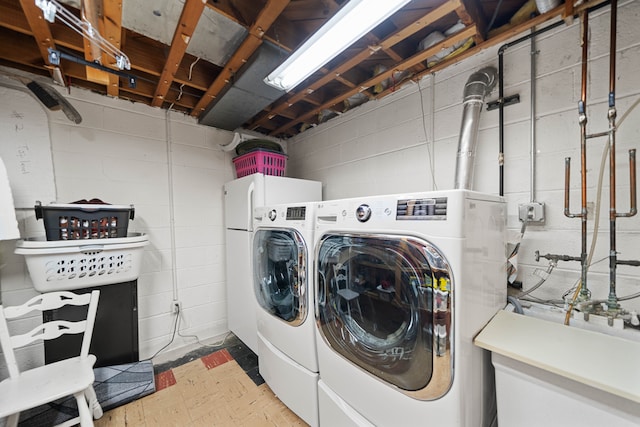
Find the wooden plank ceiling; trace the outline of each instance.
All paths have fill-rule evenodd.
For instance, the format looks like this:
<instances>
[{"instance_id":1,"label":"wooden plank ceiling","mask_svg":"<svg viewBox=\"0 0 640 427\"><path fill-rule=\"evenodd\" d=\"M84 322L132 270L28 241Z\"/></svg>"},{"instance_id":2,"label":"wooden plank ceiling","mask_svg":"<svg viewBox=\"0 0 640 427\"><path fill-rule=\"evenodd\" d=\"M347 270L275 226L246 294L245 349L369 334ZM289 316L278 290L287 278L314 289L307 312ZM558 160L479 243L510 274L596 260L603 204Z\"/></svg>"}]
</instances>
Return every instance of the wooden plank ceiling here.
<instances>
[{"instance_id":1,"label":"wooden plank ceiling","mask_svg":"<svg viewBox=\"0 0 640 427\"><path fill-rule=\"evenodd\" d=\"M0 0L0 65L44 76L62 75L63 81L71 87L78 86L103 94L189 114L197 118L226 91L259 46L266 40L291 52L334 14L347 0L185 0L169 46L122 26L123 0L78 0L80 9L64 6L79 18L84 17L106 39L130 58L132 70L122 70L137 79L135 87L131 87L127 78L72 61L62 60L58 69L49 63L48 47L117 70L114 59L100 52L94 44L58 20L51 24L44 19L34 0ZM491 45L504 42L511 37L559 16L570 18L575 10L564 5L538 16L534 0L414 0L301 84L246 121L242 127L278 137L289 137L343 112L359 103L386 96L405 82L442 69ZM227 62L219 65L188 53L188 47L198 25L207 25L208 20L200 19L206 8L246 28L246 37L233 52L226 52ZM418 48L420 41L435 31L444 32L457 24L461 25L459 31L422 50ZM454 46L459 46L455 56L434 61L434 56Z\"/></svg>"}]
</instances>

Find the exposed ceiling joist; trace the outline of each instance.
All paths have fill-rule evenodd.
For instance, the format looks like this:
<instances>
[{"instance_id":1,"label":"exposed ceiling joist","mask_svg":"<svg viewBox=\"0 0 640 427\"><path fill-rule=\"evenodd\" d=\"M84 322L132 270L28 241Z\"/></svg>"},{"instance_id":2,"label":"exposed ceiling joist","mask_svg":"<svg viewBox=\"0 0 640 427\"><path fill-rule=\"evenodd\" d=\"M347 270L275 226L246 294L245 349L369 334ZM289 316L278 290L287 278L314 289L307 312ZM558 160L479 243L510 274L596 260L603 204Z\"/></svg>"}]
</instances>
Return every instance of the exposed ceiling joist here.
<instances>
[{"instance_id":1,"label":"exposed ceiling joist","mask_svg":"<svg viewBox=\"0 0 640 427\"><path fill-rule=\"evenodd\" d=\"M82 18L90 24L91 28L97 30L100 34L104 34L104 26L101 18L102 10L102 0L82 0L81 5ZM93 39L92 34L86 34L83 40L84 44L84 59L89 62L98 62L105 66L103 59L102 50L99 44ZM109 87L109 76L107 72L89 66L85 66L87 79L92 82L101 84Z\"/></svg>"},{"instance_id":2,"label":"exposed ceiling joist","mask_svg":"<svg viewBox=\"0 0 640 427\"><path fill-rule=\"evenodd\" d=\"M290 0L268 0L255 22L249 29L249 34L218 76L204 94L191 113L194 116L199 116L202 112L231 81L235 73L237 73L259 46L262 42L262 38L267 31L289 3Z\"/></svg>"},{"instance_id":3,"label":"exposed ceiling joist","mask_svg":"<svg viewBox=\"0 0 640 427\"><path fill-rule=\"evenodd\" d=\"M476 35L474 36L476 44L479 44L484 41L488 32L488 24L478 2L473 0L462 0L463 6L456 9L456 12L465 25L475 24L478 30Z\"/></svg>"},{"instance_id":4,"label":"exposed ceiling joist","mask_svg":"<svg viewBox=\"0 0 640 427\"><path fill-rule=\"evenodd\" d=\"M551 20L563 19L568 23L584 9L598 6L607 0L589 0L577 5L570 1L540 16L531 0L413 0L315 73L291 92L266 96L261 85L267 68L282 61L335 14L349 0L148 0L135 0L135 4L121 0L58 0L68 6L73 16L80 17L84 13L104 39L127 55L131 63L130 73L137 79L136 87L129 87L125 78L65 59L61 61L67 83L107 95L183 112L197 118L201 123L217 126L213 120L203 120L203 115L209 118L221 112L213 110L219 105L226 106L244 88L246 98L234 103L235 108L250 107L251 113L241 126L266 134L282 137L294 135L360 103L386 96L403 84L442 69ZM0 45L0 65L51 78L53 68L48 62L48 48L54 48L71 56L99 61L104 67L115 68L113 59L95 51L82 35L60 22L47 23L33 0L0 0L0 36L10 42ZM430 45L426 41L439 33L443 35ZM269 61L264 61L265 52L269 52ZM247 81L256 83L247 90ZM264 69L254 69L259 62Z\"/></svg>"},{"instance_id":5,"label":"exposed ceiling joist","mask_svg":"<svg viewBox=\"0 0 640 427\"><path fill-rule=\"evenodd\" d=\"M167 58L152 101L152 106L158 107L162 105L174 79L176 73L181 62L201 16L205 5L203 0L186 0L179 20L175 30L168 57Z\"/></svg>"},{"instance_id":6,"label":"exposed ceiling joist","mask_svg":"<svg viewBox=\"0 0 640 427\"><path fill-rule=\"evenodd\" d=\"M49 23L43 18L42 12L35 4L34 0L20 0L20 5L22 6L25 16L41 55L44 64L49 69L52 76L54 71L52 66L49 62L49 54L48 49L55 49L55 43L49 27ZM62 79L64 76L60 69Z\"/></svg>"},{"instance_id":7,"label":"exposed ceiling joist","mask_svg":"<svg viewBox=\"0 0 640 427\"><path fill-rule=\"evenodd\" d=\"M102 0L102 12L103 16L102 21L103 34L104 38L117 48L122 50L122 0ZM119 78L116 74L108 73L107 92L110 96L117 97L119 92ZM113 68L115 67L109 63L111 59L104 53L102 56L102 63Z\"/></svg>"}]
</instances>

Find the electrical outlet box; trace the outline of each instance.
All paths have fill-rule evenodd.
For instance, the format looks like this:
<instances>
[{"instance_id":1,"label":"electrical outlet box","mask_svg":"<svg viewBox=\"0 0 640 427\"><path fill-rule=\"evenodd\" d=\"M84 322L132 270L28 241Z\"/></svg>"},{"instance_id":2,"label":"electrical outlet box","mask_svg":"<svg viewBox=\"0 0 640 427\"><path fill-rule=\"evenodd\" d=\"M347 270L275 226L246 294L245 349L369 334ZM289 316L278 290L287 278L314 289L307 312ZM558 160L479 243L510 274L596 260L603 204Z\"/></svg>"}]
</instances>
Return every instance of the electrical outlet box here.
<instances>
[{"instance_id":1,"label":"electrical outlet box","mask_svg":"<svg viewBox=\"0 0 640 427\"><path fill-rule=\"evenodd\" d=\"M173 300L171 305L172 313L177 314L179 314L182 310L182 306L180 301L174 300Z\"/></svg>"},{"instance_id":2,"label":"electrical outlet box","mask_svg":"<svg viewBox=\"0 0 640 427\"><path fill-rule=\"evenodd\" d=\"M545 222L545 207L544 203L535 202L531 202L519 205L519 220L528 224L539 225L543 225Z\"/></svg>"}]
</instances>

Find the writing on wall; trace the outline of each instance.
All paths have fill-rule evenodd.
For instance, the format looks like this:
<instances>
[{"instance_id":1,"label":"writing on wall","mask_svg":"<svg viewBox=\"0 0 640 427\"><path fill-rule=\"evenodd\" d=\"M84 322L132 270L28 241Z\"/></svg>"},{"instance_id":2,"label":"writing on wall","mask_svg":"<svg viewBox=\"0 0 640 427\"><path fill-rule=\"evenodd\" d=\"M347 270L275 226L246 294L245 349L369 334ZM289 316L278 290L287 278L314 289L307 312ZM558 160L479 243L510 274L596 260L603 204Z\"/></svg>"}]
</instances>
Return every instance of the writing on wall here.
<instances>
[{"instance_id":1,"label":"writing on wall","mask_svg":"<svg viewBox=\"0 0 640 427\"><path fill-rule=\"evenodd\" d=\"M56 200L55 187L48 118L43 106L26 91L4 87L0 86L0 155L5 165L9 179L16 208L33 208L36 200L42 201L44 205Z\"/></svg>"}]
</instances>

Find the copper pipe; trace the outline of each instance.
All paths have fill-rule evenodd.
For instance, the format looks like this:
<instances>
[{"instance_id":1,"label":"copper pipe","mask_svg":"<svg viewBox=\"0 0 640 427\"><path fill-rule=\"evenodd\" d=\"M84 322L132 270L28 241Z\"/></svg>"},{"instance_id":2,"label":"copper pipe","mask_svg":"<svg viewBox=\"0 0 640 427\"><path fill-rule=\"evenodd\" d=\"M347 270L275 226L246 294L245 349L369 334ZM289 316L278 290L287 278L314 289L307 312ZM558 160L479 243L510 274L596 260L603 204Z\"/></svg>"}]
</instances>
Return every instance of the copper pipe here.
<instances>
[{"instance_id":1,"label":"copper pipe","mask_svg":"<svg viewBox=\"0 0 640 427\"><path fill-rule=\"evenodd\" d=\"M609 106L612 107L615 105L615 97L614 99L615 91L616 67L616 46L617 24L617 0L611 0L610 42L610 64L609 87Z\"/></svg>"},{"instance_id":2,"label":"copper pipe","mask_svg":"<svg viewBox=\"0 0 640 427\"><path fill-rule=\"evenodd\" d=\"M610 234L609 265L610 280L609 287L609 292L607 305L609 310L618 310L619 306L616 293L617 246L616 239L616 220L617 216L616 207L616 145L615 141L616 133L616 128L615 87L616 40L617 14L617 0L611 0L610 21L609 84L609 108L607 113L609 125L609 155L610 163L609 167L610 189L610 207L609 212Z\"/></svg>"},{"instance_id":3,"label":"copper pipe","mask_svg":"<svg viewBox=\"0 0 640 427\"><path fill-rule=\"evenodd\" d=\"M582 65L581 98L578 105L580 131L581 169L581 210L579 214L572 214L570 211L570 188L569 184L570 178L570 158L565 158L565 198L564 215L570 218L581 217L581 252L580 256L581 270L580 299L585 300L589 299L590 293L587 287L587 271L588 267L587 262L587 158L586 151L587 129L586 101L587 97L587 73L588 39L588 11L581 12L582 34L581 42L582 50Z\"/></svg>"},{"instance_id":4,"label":"copper pipe","mask_svg":"<svg viewBox=\"0 0 640 427\"><path fill-rule=\"evenodd\" d=\"M583 109L579 112L586 114L587 83L587 70L588 48L588 11L586 10L581 14L582 30L581 44L582 50L582 56L581 91L581 98L579 108Z\"/></svg>"}]
</instances>

